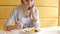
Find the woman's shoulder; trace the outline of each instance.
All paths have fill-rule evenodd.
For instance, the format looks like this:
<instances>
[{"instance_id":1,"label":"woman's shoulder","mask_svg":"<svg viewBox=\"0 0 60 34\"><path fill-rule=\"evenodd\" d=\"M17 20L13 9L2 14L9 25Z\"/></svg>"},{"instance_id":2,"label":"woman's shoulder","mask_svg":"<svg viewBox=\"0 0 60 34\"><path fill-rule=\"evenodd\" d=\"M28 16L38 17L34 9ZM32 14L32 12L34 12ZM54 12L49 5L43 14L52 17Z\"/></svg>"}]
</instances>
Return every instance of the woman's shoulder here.
<instances>
[{"instance_id":1,"label":"woman's shoulder","mask_svg":"<svg viewBox=\"0 0 60 34\"><path fill-rule=\"evenodd\" d=\"M16 14L21 8L21 6L16 6L18 7L13 8L13 12Z\"/></svg>"},{"instance_id":2,"label":"woman's shoulder","mask_svg":"<svg viewBox=\"0 0 60 34\"><path fill-rule=\"evenodd\" d=\"M12 9L15 10L21 9L21 5L19 6L18 6Z\"/></svg>"}]
</instances>

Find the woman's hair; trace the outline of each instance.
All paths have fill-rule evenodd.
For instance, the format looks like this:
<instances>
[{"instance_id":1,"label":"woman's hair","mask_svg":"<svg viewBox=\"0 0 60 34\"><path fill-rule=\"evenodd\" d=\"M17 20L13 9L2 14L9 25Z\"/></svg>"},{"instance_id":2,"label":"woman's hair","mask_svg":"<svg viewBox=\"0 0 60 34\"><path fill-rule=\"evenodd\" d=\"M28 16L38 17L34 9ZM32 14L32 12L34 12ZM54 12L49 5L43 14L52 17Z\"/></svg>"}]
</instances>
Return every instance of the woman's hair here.
<instances>
[{"instance_id":1,"label":"woman's hair","mask_svg":"<svg viewBox=\"0 0 60 34\"><path fill-rule=\"evenodd\" d=\"M22 0L21 1L22 4L25 2ZM29 2L28 0L25 1ZM31 0L31 1L32 1L33 0Z\"/></svg>"},{"instance_id":2,"label":"woman's hair","mask_svg":"<svg viewBox=\"0 0 60 34\"><path fill-rule=\"evenodd\" d=\"M23 2L25 1L21 0L21 3L25 3ZM27 2L29 1L27 0L26 0Z\"/></svg>"},{"instance_id":3,"label":"woman's hair","mask_svg":"<svg viewBox=\"0 0 60 34\"><path fill-rule=\"evenodd\" d=\"M24 3L23 0L21 0L21 3Z\"/></svg>"}]
</instances>

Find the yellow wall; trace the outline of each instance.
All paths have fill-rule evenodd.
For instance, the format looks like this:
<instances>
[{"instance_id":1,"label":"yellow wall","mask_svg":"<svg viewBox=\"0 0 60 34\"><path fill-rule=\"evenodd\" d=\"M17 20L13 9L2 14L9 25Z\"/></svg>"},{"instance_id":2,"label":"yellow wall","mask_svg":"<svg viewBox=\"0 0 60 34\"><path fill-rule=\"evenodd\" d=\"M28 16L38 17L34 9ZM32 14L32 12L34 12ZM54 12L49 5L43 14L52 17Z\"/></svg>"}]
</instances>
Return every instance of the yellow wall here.
<instances>
[{"instance_id":1,"label":"yellow wall","mask_svg":"<svg viewBox=\"0 0 60 34\"><path fill-rule=\"evenodd\" d=\"M39 11L39 15L41 23L41 27L46 27L53 26L57 26L58 24L57 25L58 21L58 6L57 8L58 1L56 0L35 0L35 5L38 7ZM4 25L7 20L8 19L10 14L11 14L12 9L18 6L19 4L20 6L20 0L0 0L0 30L3 30L4 29Z\"/></svg>"},{"instance_id":2,"label":"yellow wall","mask_svg":"<svg viewBox=\"0 0 60 34\"><path fill-rule=\"evenodd\" d=\"M58 14L59 12L58 17L59 15L58 22L58 26L60 26L60 0L59 1L59 2L58 6L59 4L58 9Z\"/></svg>"}]
</instances>

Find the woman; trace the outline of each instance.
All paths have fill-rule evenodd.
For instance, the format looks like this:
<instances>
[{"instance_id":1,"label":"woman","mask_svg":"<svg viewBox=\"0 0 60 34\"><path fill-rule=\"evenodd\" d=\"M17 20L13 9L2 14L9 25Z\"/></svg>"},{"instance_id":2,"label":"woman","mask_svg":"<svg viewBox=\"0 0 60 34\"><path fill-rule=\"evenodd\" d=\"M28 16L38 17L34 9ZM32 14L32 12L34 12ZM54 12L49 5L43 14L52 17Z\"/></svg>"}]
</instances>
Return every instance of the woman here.
<instances>
[{"instance_id":1,"label":"woman","mask_svg":"<svg viewBox=\"0 0 60 34\"><path fill-rule=\"evenodd\" d=\"M8 25L8 27L11 26L13 20L15 20L15 23L17 27L16 28L22 29L26 28L30 28L34 27L39 28L39 23L40 25L38 15L38 10L34 5L34 0L21 0L21 5L18 7L13 9L13 12L7 22L5 26L5 30L6 29Z\"/></svg>"}]
</instances>

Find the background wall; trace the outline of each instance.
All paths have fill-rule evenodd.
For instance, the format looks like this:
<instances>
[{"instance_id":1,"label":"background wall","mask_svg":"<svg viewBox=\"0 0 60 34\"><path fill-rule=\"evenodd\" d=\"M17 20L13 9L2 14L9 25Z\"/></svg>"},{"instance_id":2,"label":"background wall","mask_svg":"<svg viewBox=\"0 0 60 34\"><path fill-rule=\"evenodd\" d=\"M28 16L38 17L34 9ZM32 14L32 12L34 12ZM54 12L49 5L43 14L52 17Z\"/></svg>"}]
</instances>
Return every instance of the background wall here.
<instances>
[{"instance_id":1,"label":"background wall","mask_svg":"<svg viewBox=\"0 0 60 34\"><path fill-rule=\"evenodd\" d=\"M58 22L58 26L60 26L60 0L59 1L59 5L58 8L59 6L58 12L58 17L59 15L58 19L59 17Z\"/></svg>"},{"instance_id":2,"label":"background wall","mask_svg":"<svg viewBox=\"0 0 60 34\"><path fill-rule=\"evenodd\" d=\"M38 7L39 11L39 16L41 23L41 27L45 27L56 26L58 25L58 6L57 8L58 4L58 0L35 0L35 5ZM12 11L12 9L20 5L20 0L0 0L0 30L4 30L4 25L9 17Z\"/></svg>"}]
</instances>

